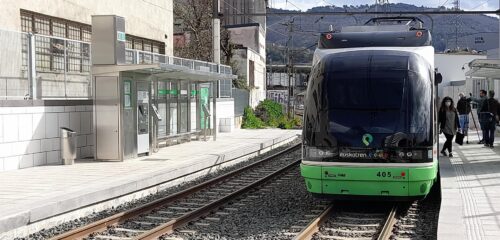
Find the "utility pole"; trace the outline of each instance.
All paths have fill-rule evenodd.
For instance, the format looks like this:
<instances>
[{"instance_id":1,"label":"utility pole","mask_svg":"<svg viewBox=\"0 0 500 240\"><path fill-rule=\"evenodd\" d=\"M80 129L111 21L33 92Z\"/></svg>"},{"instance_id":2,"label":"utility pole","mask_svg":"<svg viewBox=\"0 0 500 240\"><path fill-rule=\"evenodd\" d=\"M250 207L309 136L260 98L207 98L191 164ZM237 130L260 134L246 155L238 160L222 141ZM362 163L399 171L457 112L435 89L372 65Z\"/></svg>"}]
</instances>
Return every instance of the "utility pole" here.
<instances>
[{"instance_id":1,"label":"utility pole","mask_svg":"<svg viewBox=\"0 0 500 240\"><path fill-rule=\"evenodd\" d=\"M213 62L218 64L222 63L220 61L221 56L220 51L220 21L219 17L220 9L220 0L213 0L213 10L212 17L213 37Z\"/></svg>"},{"instance_id":2,"label":"utility pole","mask_svg":"<svg viewBox=\"0 0 500 240\"><path fill-rule=\"evenodd\" d=\"M291 118L292 109L291 108L291 98L293 94L292 78L293 72L293 65L290 48L293 46L293 33L292 35L293 30L294 18L287 23L288 29L288 37L286 53L287 57L287 64L288 82L288 86L287 107L287 114L288 118Z\"/></svg>"},{"instance_id":3,"label":"utility pole","mask_svg":"<svg viewBox=\"0 0 500 240\"><path fill-rule=\"evenodd\" d=\"M375 11L378 12L378 6L381 6L382 12L384 12L388 10L386 9L389 3L389 0L376 0L375 3L375 9L376 7Z\"/></svg>"},{"instance_id":4,"label":"utility pole","mask_svg":"<svg viewBox=\"0 0 500 240\"><path fill-rule=\"evenodd\" d=\"M220 71L220 60L221 56L220 51L220 21L219 17L220 9L220 0L213 0L212 26L213 28L213 37L212 41L213 45L213 62L217 64ZM216 141L217 131L217 126L216 109L217 103L216 105L216 100L219 96L220 92L219 90L220 86L220 80L214 82L213 87L213 126L213 140Z\"/></svg>"},{"instance_id":5,"label":"utility pole","mask_svg":"<svg viewBox=\"0 0 500 240\"><path fill-rule=\"evenodd\" d=\"M459 15L458 15L456 16L455 17L455 47L457 51L459 50L458 41L458 33L459 19ZM454 10L456 11L460 11L460 0L456 0L453 2L454 6Z\"/></svg>"}]
</instances>

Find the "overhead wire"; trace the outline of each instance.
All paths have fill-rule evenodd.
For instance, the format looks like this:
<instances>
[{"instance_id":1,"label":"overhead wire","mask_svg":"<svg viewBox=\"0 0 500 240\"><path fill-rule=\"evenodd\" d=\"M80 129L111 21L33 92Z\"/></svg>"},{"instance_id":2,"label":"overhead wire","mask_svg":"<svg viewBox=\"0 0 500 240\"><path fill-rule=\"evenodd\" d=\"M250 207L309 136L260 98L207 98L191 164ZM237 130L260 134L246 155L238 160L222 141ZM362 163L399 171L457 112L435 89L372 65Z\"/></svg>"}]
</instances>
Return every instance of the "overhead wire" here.
<instances>
[{"instance_id":1,"label":"overhead wire","mask_svg":"<svg viewBox=\"0 0 500 240\"><path fill-rule=\"evenodd\" d=\"M492 0L488 0L484 1L484 2L480 4L475 7L474 7L469 10L473 10L478 8L490 2Z\"/></svg>"}]
</instances>

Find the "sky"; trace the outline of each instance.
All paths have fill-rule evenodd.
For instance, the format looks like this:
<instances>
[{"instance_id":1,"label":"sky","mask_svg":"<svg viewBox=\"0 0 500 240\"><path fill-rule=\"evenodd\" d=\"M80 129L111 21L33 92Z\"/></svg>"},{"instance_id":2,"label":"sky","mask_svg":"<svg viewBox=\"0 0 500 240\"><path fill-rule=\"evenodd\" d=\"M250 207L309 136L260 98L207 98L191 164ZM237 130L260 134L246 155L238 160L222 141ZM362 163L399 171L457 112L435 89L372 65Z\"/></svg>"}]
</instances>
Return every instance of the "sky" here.
<instances>
[{"instance_id":1,"label":"sky","mask_svg":"<svg viewBox=\"0 0 500 240\"><path fill-rule=\"evenodd\" d=\"M313 7L317 6L334 5L338 6L349 5L374 4L376 0L269 0L271 7L276 8L288 9L293 10L300 10L304 11ZM460 0L461 9L466 10L495 10L499 9L500 0ZM436 7L444 5L445 7L452 8L454 0L389 0L389 3L405 3L420 6L422 5L430 7Z\"/></svg>"}]
</instances>

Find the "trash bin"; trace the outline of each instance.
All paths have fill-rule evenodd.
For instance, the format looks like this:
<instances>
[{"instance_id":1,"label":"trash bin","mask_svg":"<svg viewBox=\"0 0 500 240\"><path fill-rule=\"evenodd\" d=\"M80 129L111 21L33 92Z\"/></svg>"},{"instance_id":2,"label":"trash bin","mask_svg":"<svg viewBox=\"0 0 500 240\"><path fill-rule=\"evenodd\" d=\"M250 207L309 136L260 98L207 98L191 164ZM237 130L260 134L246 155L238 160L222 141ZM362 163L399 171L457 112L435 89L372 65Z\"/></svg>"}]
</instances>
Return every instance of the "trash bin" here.
<instances>
[{"instance_id":1,"label":"trash bin","mask_svg":"<svg viewBox=\"0 0 500 240\"><path fill-rule=\"evenodd\" d=\"M66 128L61 128L61 136L60 141L61 155L62 161L64 165L69 165L73 164L76 158L77 144L77 136L76 132L70 129Z\"/></svg>"}]
</instances>

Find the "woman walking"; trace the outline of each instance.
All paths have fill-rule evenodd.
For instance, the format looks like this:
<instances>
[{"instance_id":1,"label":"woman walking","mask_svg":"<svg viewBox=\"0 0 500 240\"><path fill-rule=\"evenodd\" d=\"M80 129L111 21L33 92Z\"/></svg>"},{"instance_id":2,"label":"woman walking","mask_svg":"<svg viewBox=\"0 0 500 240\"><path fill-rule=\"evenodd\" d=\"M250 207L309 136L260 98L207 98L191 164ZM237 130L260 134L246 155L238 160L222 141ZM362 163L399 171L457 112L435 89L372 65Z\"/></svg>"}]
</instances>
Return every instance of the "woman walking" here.
<instances>
[{"instance_id":1,"label":"woman walking","mask_svg":"<svg viewBox=\"0 0 500 240\"><path fill-rule=\"evenodd\" d=\"M441 106L439 110L438 120L440 129L440 133L444 133L446 140L441 151L441 153L445 156L453 157L452 150L452 143L453 139L456 134L459 127L459 122L457 110L454 106L453 100L449 97L445 97L442 101ZM448 150L448 155L446 154L446 150Z\"/></svg>"}]
</instances>

